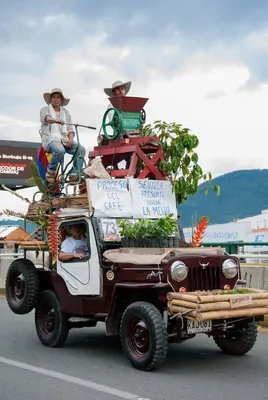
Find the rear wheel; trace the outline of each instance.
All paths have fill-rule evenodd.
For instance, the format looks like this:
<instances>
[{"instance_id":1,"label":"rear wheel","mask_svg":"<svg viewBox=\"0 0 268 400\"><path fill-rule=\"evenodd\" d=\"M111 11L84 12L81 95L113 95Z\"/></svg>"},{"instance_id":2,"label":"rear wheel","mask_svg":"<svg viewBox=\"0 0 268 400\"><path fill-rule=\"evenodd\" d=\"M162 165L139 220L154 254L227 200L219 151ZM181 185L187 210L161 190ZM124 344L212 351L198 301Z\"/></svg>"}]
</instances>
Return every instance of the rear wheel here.
<instances>
[{"instance_id":1,"label":"rear wheel","mask_svg":"<svg viewBox=\"0 0 268 400\"><path fill-rule=\"evenodd\" d=\"M258 332L258 328L257 323L253 322L248 322L245 324L237 327L230 332L226 332L220 337L215 337L214 340L218 347L225 353L233 355L243 355L250 351L254 346L257 338Z\"/></svg>"},{"instance_id":2,"label":"rear wheel","mask_svg":"<svg viewBox=\"0 0 268 400\"><path fill-rule=\"evenodd\" d=\"M123 348L127 358L134 367L141 370L145 370L149 371L157 368L165 359L167 354L168 344L166 328L161 314L155 306L146 302L140 301L132 304L126 309L123 315L121 323L121 340Z\"/></svg>"},{"instance_id":3,"label":"rear wheel","mask_svg":"<svg viewBox=\"0 0 268 400\"><path fill-rule=\"evenodd\" d=\"M25 259L15 259L11 264L9 268L7 273L5 286L6 296L7 302L11 310L16 314L24 315L31 312L36 305L39 292L39 279L37 271L34 265L31 260Z\"/></svg>"},{"instance_id":4,"label":"rear wheel","mask_svg":"<svg viewBox=\"0 0 268 400\"><path fill-rule=\"evenodd\" d=\"M67 339L69 332L70 326L68 320L68 316L61 311L59 301L56 295L53 291L48 290L41 293L35 312L35 325L37 334L42 344L46 346L53 347L61 347Z\"/></svg>"}]
</instances>

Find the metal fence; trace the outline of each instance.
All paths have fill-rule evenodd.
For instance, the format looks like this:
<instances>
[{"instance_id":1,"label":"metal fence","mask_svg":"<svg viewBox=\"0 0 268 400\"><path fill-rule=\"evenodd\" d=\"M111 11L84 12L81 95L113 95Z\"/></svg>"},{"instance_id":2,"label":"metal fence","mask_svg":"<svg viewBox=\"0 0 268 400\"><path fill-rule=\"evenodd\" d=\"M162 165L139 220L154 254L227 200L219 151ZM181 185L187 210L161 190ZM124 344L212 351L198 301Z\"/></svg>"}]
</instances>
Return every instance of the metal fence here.
<instances>
[{"instance_id":1,"label":"metal fence","mask_svg":"<svg viewBox=\"0 0 268 400\"><path fill-rule=\"evenodd\" d=\"M231 255L234 255L242 260L246 262L251 262L251 260L255 262L257 261L260 263L267 260L268 263L268 249L261 251L261 247L265 247L268 248L268 242L240 242L223 242L203 243L202 246L205 247L219 247L224 248L227 253ZM247 247L260 247L253 252L248 251Z\"/></svg>"}]
</instances>

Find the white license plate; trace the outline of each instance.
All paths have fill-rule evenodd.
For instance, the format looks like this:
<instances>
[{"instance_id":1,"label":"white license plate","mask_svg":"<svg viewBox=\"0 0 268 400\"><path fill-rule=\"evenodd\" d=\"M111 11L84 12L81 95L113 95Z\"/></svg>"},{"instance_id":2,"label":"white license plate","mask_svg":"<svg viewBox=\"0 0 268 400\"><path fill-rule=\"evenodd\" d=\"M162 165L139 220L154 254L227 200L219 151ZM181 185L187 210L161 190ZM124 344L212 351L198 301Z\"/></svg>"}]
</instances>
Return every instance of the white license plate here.
<instances>
[{"instance_id":1,"label":"white license plate","mask_svg":"<svg viewBox=\"0 0 268 400\"><path fill-rule=\"evenodd\" d=\"M210 320L202 321L198 322L198 321L187 320L187 330L188 334L202 333L207 332L211 332L212 330L212 321Z\"/></svg>"}]
</instances>

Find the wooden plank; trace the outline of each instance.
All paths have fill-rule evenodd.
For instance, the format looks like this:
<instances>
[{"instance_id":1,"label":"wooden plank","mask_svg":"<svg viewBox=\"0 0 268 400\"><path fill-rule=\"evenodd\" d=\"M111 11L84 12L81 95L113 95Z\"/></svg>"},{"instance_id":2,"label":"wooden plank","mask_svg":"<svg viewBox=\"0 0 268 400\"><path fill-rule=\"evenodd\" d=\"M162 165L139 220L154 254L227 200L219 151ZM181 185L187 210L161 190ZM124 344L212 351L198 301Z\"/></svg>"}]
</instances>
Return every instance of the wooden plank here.
<instances>
[{"instance_id":1,"label":"wooden plank","mask_svg":"<svg viewBox=\"0 0 268 400\"><path fill-rule=\"evenodd\" d=\"M90 152L89 157L91 159L96 157L108 155L112 155L118 153L118 154L127 153L131 153L135 152L138 147L139 149L139 146L135 145L127 145L125 146L120 146L104 149L106 148L101 148L97 151Z\"/></svg>"},{"instance_id":2,"label":"wooden plank","mask_svg":"<svg viewBox=\"0 0 268 400\"><path fill-rule=\"evenodd\" d=\"M48 246L47 242L43 241L32 241L24 242L24 241L18 243L20 249L27 250L49 250L49 246Z\"/></svg>"},{"instance_id":3,"label":"wooden plank","mask_svg":"<svg viewBox=\"0 0 268 400\"><path fill-rule=\"evenodd\" d=\"M111 140L106 144L102 144L98 146L94 146L93 151L89 152L89 157L92 157L92 153L96 152L100 152L101 149L114 148L120 146L132 144L136 145L143 146L146 144L151 142L152 140L159 143L160 141L159 137L155 136L139 136L141 137L131 138L127 138Z\"/></svg>"},{"instance_id":4,"label":"wooden plank","mask_svg":"<svg viewBox=\"0 0 268 400\"><path fill-rule=\"evenodd\" d=\"M146 156L140 148L137 151L138 156L139 156L148 168L155 176L157 178L160 180L165 180L165 178L162 174L156 167L152 161ZM141 173L138 177L139 180ZM149 174L147 172L147 174L144 178Z\"/></svg>"},{"instance_id":5,"label":"wooden plank","mask_svg":"<svg viewBox=\"0 0 268 400\"><path fill-rule=\"evenodd\" d=\"M133 176L135 175L137 171L137 168L138 156L136 152L134 153L133 154L129 168L127 171L127 175L129 176Z\"/></svg>"},{"instance_id":6,"label":"wooden plank","mask_svg":"<svg viewBox=\"0 0 268 400\"><path fill-rule=\"evenodd\" d=\"M158 160L162 161L164 158L164 153L162 148L160 148L152 158L152 160L151 161L153 162L154 166ZM139 175L138 178L140 179L144 179L149 174L150 170L147 165ZM163 174L163 179L165 179L165 177Z\"/></svg>"}]
</instances>

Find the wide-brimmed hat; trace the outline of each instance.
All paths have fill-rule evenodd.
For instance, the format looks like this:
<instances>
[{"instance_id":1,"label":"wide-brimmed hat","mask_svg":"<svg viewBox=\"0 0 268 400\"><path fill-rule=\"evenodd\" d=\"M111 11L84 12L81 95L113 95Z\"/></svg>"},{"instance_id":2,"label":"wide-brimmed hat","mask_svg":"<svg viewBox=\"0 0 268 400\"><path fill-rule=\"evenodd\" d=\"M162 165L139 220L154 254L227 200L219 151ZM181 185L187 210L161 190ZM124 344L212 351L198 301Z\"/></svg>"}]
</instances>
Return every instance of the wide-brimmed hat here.
<instances>
[{"instance_id":1,"label":"wide-brimmed hat","mask_svg":"<svg viewBox=\"0 0 268 400\"><path fill-rule=\"evenodd\" d=\"M106 93L108 97L112 97L113 95L113 90L118 87L123 86L125 86L125 93L127 94L129 92L131 85L131 81L125 82L125 83L121 81L115 81L112 85L112 87L110 88L104 88L104 92Z\"/></svg>"},{"instance_id":2,"label":"wide-brimmed hat","mask_svg":"<svg viewBox=\"0 0 268 400\"><path fill-rule=\"evenodd\" d=\"M43 94L44 99L47 104L49 105L51 101L50 100L52 94L54 93L58 93L62 95L63 100L61 106L65 106L69 103L70 99L64 97L62 90L58 88L53 88L50 93L48 92Z\"/></svg>"}]
</instances>

